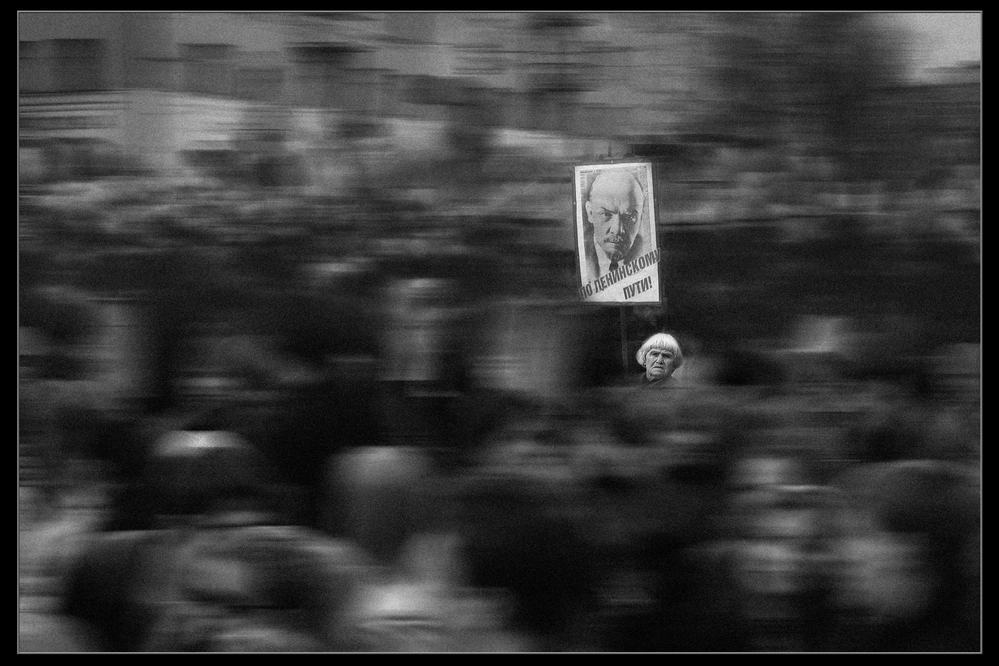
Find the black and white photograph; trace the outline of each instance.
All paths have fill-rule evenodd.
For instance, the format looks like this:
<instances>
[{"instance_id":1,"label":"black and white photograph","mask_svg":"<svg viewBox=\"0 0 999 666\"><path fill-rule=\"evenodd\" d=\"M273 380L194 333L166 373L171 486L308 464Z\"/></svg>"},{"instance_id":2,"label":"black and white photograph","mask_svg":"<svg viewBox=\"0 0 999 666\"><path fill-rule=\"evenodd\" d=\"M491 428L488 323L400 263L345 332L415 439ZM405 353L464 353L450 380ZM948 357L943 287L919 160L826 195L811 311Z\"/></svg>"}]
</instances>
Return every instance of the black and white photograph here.
<instances>
[{"instance_id":1,"label":"black and white photograph","mask_svg":"<svg viewBox=\"0 0 999 666\"><path fill-rule=\"evenodd\" d=\"M982 654L982 11L263 10L17 10L17 654L597 654L645 655Z\"/></svg>"},{"instance_id":2,"label":"black and white photograph","mask_svg":"<svg viewBox=\"0 0 999 666\"><path fill-rule=\"evenodd\" d=\"M655 198L651 162L581 165L574 166L576 213L577 255L580 268L580 293L584 301L625 304L659 303L661 299L659 280L660 253L656 238Z\"/></svg>"}]
</instances>

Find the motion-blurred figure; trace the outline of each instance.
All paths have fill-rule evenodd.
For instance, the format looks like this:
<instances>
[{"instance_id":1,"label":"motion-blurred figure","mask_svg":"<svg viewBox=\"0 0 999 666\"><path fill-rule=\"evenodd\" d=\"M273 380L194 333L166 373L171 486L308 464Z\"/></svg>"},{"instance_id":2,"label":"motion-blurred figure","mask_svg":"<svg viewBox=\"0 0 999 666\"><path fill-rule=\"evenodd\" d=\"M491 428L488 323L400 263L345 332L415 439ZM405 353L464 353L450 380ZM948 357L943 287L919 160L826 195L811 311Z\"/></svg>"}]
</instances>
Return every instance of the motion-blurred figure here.
<instances>
[{"instance_id":1,"label":"motion-blurred figure","mask_svg":"<svg viewBox=\"0 0 999 666\"><path fill-rule=\"evenodd\" d=\"M571 496L546 488L535 480L511 477L477 478L469 476L459 501L458 521L461 544L460 553L467 571L467 581L473 588L499 591L508 598L509 626L529 649L541 651L595 650L598 638L590 623L596 599L596 551L583 523L572 514L579 508L571 502Z\"/></svg>"},{"instance_id":2,"label":"motion-blurred figure","mask_svg":"<svg viewBox=\"0 0 999 666\"><path fill-rule=\"evenodd\" d=\"M376 574L362 590L355 613L361 649L386 652L523 651L532 645L513 623L515 608L510 592L471 576L476 560L468 556L468 544L477 544L476 533L457 521L461 509L452 488L455 478L437 471L426 452L413 447L381 446L356 448L331 457L327 469L325 530L358 545L372 561Z\"/></svg>"},{"instance_id":3,"label":"motion-blurred figure","mask_svg":"<svg viewBox=\"0 0 999 666\"><path fill-rule=\"evenodd\" d=\"M744 453L735 464L730 481L731 491L730 529L732 566L739 598L739 614L746 635L747 649L771 651L810 651L823 649L822 635L827 607L824 580L827 544L823 517L830 490L815 482L814 473L800 452L764 448Z\"/></svg>"},{"instance_id":4,"label":"motion-blurred figure","mask_svg":"<svg viewBox=\"0 0 999 666\"><path fill-rule=\"evenodd\" d=\"M346 537L357 543L378 563L387 567L395 566L406 541L425 527L429 512L430 487L437 472L427 453L413 447L391 446L356 447L333 456L327 461L325 474L322 528L331 534Z\"/></svg>"},{"instance_id":5,"label":"motion-blurred figure","mask_svg":"<svg viewBox=\"0 0 999 666\"><path fill-rule=\"evenodd\" d=\"M832 484L842 496L836 516L838 563L835 598L839 618L833 649L881 651L976 651L980 649L980 473L964 465L932 460L906 460L856 465L843 472Z\"/></svg>"},{"instance_id":6,"label":"motion-blurred figure","mask_svg":"<svg viewBox=\"0 0 999 666\"><path fill-rule=\"evenodd\" d=\"M457 425L456 404L462 390L464 373L460 324L461 312L457 303L459 286L455 279L435 277L402 278L391 283L387 329L385 333L381 378L384 398L383 423L390 445L413 445L429 449L447 448L452 445Z\"/></svg>"},{"instance_id":7,"label":"motion-blurred figure","mask_svg":"<svg viewBox=\"0 0 999 666\"><path fill-rule=\"evenodd\" d=\"M108 532L96 535L72 568L65 603L66 612L85 621L100 638L102 649L113 651L338 651L355 647L348 617L368 566L358 548L307 528L286 524L268 493L264 460L240 437L220 431L177 431L156 442L147 470L157 509L158 525L152 530Z\"/></svg>"},{"instance_id":8,"label":"motion-blurred figure","mask_svg":"<svg viewBox=\"0 0 999 666\"><path fill-rule=\"evenodd\" d=\"M615 651L734 651L744 647L732 572L722 552L714 546L718 540L725 478L724 444L718 434L702 429L688 431L654 426L666 419L650 414L648 433L639 446L618 446L618 456L630 461L608 476L606 472L596 479L596 488L606 509L602 523L619 534L619 546L608 553L612 566L603 584L603 619L601 649ZM655 413L661 410L648 406Z\"/></svg>"}]
</instances>

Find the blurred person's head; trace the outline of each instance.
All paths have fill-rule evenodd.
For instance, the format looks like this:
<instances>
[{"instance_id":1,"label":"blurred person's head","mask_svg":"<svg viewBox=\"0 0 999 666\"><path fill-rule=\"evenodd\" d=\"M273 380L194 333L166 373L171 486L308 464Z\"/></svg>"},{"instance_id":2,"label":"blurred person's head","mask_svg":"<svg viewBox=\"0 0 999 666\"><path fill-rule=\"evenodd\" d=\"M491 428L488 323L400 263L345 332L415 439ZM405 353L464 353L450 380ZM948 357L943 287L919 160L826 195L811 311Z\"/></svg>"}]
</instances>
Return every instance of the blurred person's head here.
<instances>
[{"instance_id":1,"label":"blurred person's head","mask_svg":"<svg viewBox=\"0 0 999 666\"><path fill-rule=\"evenodd\" d=\"M640 347L636 354L636 360L645 370L645 376L648 381L657 381L671 377L676 370L680 368L683 362L683 355L679 343L672 335L665 333L657 333L648 338Z\"/></svg>"},{"instance_id":2,"label":"blurred person's head","mask_svg":"<svg viewBox=\"0 0 999 666\"><path fill-rule=\"evenodd\" d=\"M435 503L433 488L437 479L437 469L431 457L424 451L416 447L400 445L353 447L331 456L326 462L323 486L322 528L329 533L345 535L360 546L379 563L390 565L395 563L408 539L432 523Z\"/></svg>"},{"instance_id":3,"label":"blurred person's head","mask_svg":"<svg viewBox=\"0 0 999 666\"><path fill-rule=\"evenodd\" d=\"M809 474L805 462L792 454L776 450L762 450L749 453L740 457L733 466L731 481L737 491L748 490L767 490L806 484L809 480Z\"/></svg>"},{"instance_id":4,"label":"blurred person's head","mask_svg":"<svg viewBox=\"0 0 999 666\"><path fill-rule=\"evenodd\" d=\"M958 466L931 460L908 460L862 465L849 469L836 479L834 485L841 498L837 518L839 533L838 544L842 571L837 592L838 602L844 606L872 613L886 621L914 619L934 610L944 608L957 609L949 603L967 595L979 572L967 570L969 549L974 547L980 526L980 489L974 476Z\"/></svg>"},{"instance_id":5,"label":"blurred person's head","mask_svg":"<svg viewBox=\"0 0 999 666\"><path fill-rule=\"evenodd\" d=\"M596 553L592 544L592 527L577 519L574 507L575 496L552 490L547 483L529 479L490 477L471 475L462 482L457 519L461 541L460 554L467 566L468 582L475 588L501 590L510 595L512 627L540 642L544 649L570 649L581 639L577 634L580 618L593 608L596 580Z\"/></svg>"},{"instance_id":6,"label":"blurred person's head","mask_svg":"<svg viewBox=\"0 0 999 666\"><path fill-rule=\"evenodd\" d=\"M674 426L663 429L650 429L645 444L633 448L624 482L601 486L608 494L617 524L610 526L614 531L628 533L631 544L638 548L640 557L654 567L656 558L678 548L713 539L717 536L722 514L723 485L726 471L724 445L719 437L708 429L681 429Z\"/></svg>"},{"instance_id":7,"label":"blurred person's head","mask_svg":"<svg viewBox=\"0 0 999 666\"><path fill-rule=\"evenodd\" d=\"M163 516L189 516L236 509L255 510L266 508L267 467L265 458L253 445L235 433L218 430L185 430L168 432L155 442L145 469L148 486L154 497L156 513Z\"/></svg>"},{"instance_id":8,"label":"blurred person's head","mask_svg":"<svg viewBox=\"0 0 999 666\"><path fill-rule=\"evenodd\" d=\"M888 621L911 618L925 612L933 597L934 577L926 561L924 540L917 535L899 533L877 528L850 535L838 541L837 548L842 568L836 591L836 603L843 607Z\"/></svg>"},{"instance_id":9,"label":"blurred person's head","mask_svg":"<svg viewBox=\"0 0 999 666\"><path fill-rule=\"evenodd\" d=\"M733 464L728 478L731 494L730 529L734 535L744 539L775 541L804 545L819 537L820 509L824 502L827 492L824 486L816 484L807 454L786 450L764 448L743 454Z\"/></svg>"},{"instance_id":10,"label":"blurred person's head","mask_svg":"<svg viewBox=\"0 0 999 666\"><path fill-rule=\"evenodd\" d=\"M587 220L592 227L594 245L602 250L610 261L615 262L624 259L632 248L639 233L639 224L645 199L645 195L638 180L629 172L618 170L609 170L599 174L592 183L585 206Z\"/></svg>"},{"instance_id":11,"label":"blurred person's head","mask_svg":"<svg viewBox=\"0 0 999 666\"><path fill-rule=\"evenodd\" d=\"M857 422L845 434L846 452L860 462L879 463L905 459L917 456L924 435L922 422L926 416L910 408L890 406L880 406Z\"/></svg>"}]
</instances>

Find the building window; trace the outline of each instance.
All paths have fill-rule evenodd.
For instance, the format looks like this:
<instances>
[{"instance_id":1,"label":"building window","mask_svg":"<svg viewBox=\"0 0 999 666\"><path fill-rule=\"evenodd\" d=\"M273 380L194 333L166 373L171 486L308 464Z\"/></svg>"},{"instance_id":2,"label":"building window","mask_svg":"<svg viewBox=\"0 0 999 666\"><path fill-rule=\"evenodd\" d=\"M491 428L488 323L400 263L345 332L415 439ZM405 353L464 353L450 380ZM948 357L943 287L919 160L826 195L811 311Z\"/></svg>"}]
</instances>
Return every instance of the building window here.
<instances>
[{"instance_id":1,"label":"building window","mask_svg":"<svg viewBox=\"0 0 999 666\"><path fill-rule=\"evenodd\" d=\"M21 41L19 51L19 92L25 93L39 92L45 90L44 70L40 43L33 41Z\"/></svg>"},{"instance_id":2,"label":"building window","mask_svg":"<svg viewBox=\"0 0 999 666\"><path fill-rule=\"evenodd\" d=\"M234 69L233 65L235 46L220 44L188 44L183 46L184 74L184 87L187 92L225 96L233 95L234 90Z\"/></svg>"},{"instance_id":3,"label":"building window","mask_svg":"<svg viewBox=\"0 0 999 666\"><path fill-rule=\"evenodd\" d=\"M330 44L292 47L291 56L295 63L295 80L297 102L306 106L331 106L339 108L344 104L349 93L348 86L348 67L356 59L357 51L349 47Z\"/></svg>"},{"instance_id":4,"label":"building window","mask_svg":"<svg viewBox=\"0 0 999 666\"><path fill-rule=\"evenodd\" d=\"M268 102L277 102L282 100L284 73L280 68L267 68L245 67L238 71L236 86L236 93L239 98Z\"/></svg>"},{"instance_id":5,"label":"building window","mask_svg":"<svg viewBox=\"0 0 999 666\"><path fill-rule=\"evenodd\" d=\"M105 40L89 39L66 39L64 40L54 40L52 44L54 87L58 92L104 90L107 86L105 75Z\"/></svg>"},{"instance_id":6,"label":"building window","mask_svg":"<svg viewBox=\"0 0 999 666\"><path fill-rule=\"evenodd\" d=\"M437 28L437 14L428 12L389 12L384 19L384 30L392 41L410 43L431 44L435 43Z\"/></svg>"},{"instance_id":7,"label":"building window","mask_svg":"<svg viewBox=\"0 0 999 666\"><path fill-rule=\"evenodd\" d=\"M298 89L300 101L308 106L325 106L335 104L335 89L333 83L336 79L338 69L330 63L316 62L303 62L298 65L299 82Z\"/></svg>"},{"instance_id":8,"label":"building window","mask_svg":"<svg viewBox=\"0 0 999 666\"><path fill-rule=\"evenodd\" d=\"M176 59L170 58L144 57L137 57L131 63L129 86L133 88L167 91L174 91L178 90L177 79L178 68Z\"/></svg>"}]
</instances>

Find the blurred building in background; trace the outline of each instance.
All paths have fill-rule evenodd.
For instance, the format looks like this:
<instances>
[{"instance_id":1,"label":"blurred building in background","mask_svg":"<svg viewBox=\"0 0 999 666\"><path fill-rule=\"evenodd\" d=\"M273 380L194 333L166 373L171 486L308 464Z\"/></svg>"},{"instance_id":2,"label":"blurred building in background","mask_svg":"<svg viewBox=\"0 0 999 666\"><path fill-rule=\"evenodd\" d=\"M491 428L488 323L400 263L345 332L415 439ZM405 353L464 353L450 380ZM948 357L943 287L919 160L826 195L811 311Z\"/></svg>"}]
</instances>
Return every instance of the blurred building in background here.
<instances>
[{"instance_id":1,"label":"blurred building in background","mask_svg":"<svg viewBox=\"0 0 999 666\"><path fill-rule=\"evenodd\" d=\"M469 105L489 110L475 119L503 130L505 143L528 143L531 133L554 134L564 140L595 140L599 145L579 144L572 153L606 152L608 140L621 141L630 136L672 134L684 127L700 103L698 66L708 56L703 35L712 18L680 15L529 13L304 13L26 12L19 15L20 129L26 163L44 161L46 170L66 161L34 154L56 141L83 154L114 150L156 167L173 167L192 152L229 151L242 133L284 130L298 146L316 145L347 120L392 119L398 133L412 135L440 133L436 127Z\"/></svg>"},{"instance_id":2,"label":"blurred building in background","mask_svg":"<svg viewBox=\"0 0 999 666\"><path fill-rule=\"evenodd\" d=\"M679 203L690 188L731 190L713 198L719 207L758 173L771 182L775 172L803 167L814 177L869 183L911 177L930 153L939 169L977 164L980 135L980 64L937 73L932 83L907 81L898 62L904 37L885 22L887 14L755 13L331 12L325 13L213 12L21 12L19 19L19 122L22 182L71 178L70 170L95 173L112 162L162 170L216 165L223 172L235 169L241 150L270 156L271 161L297 163L295 177L319 188L340 186L344 151L395 153L416 162L458 140L451 150L473 152L488 145L561 163L607 155L638 154L664 163ZM846 165L847 176L828 171L835 164Z\"/></svg>"}]
</instances>

